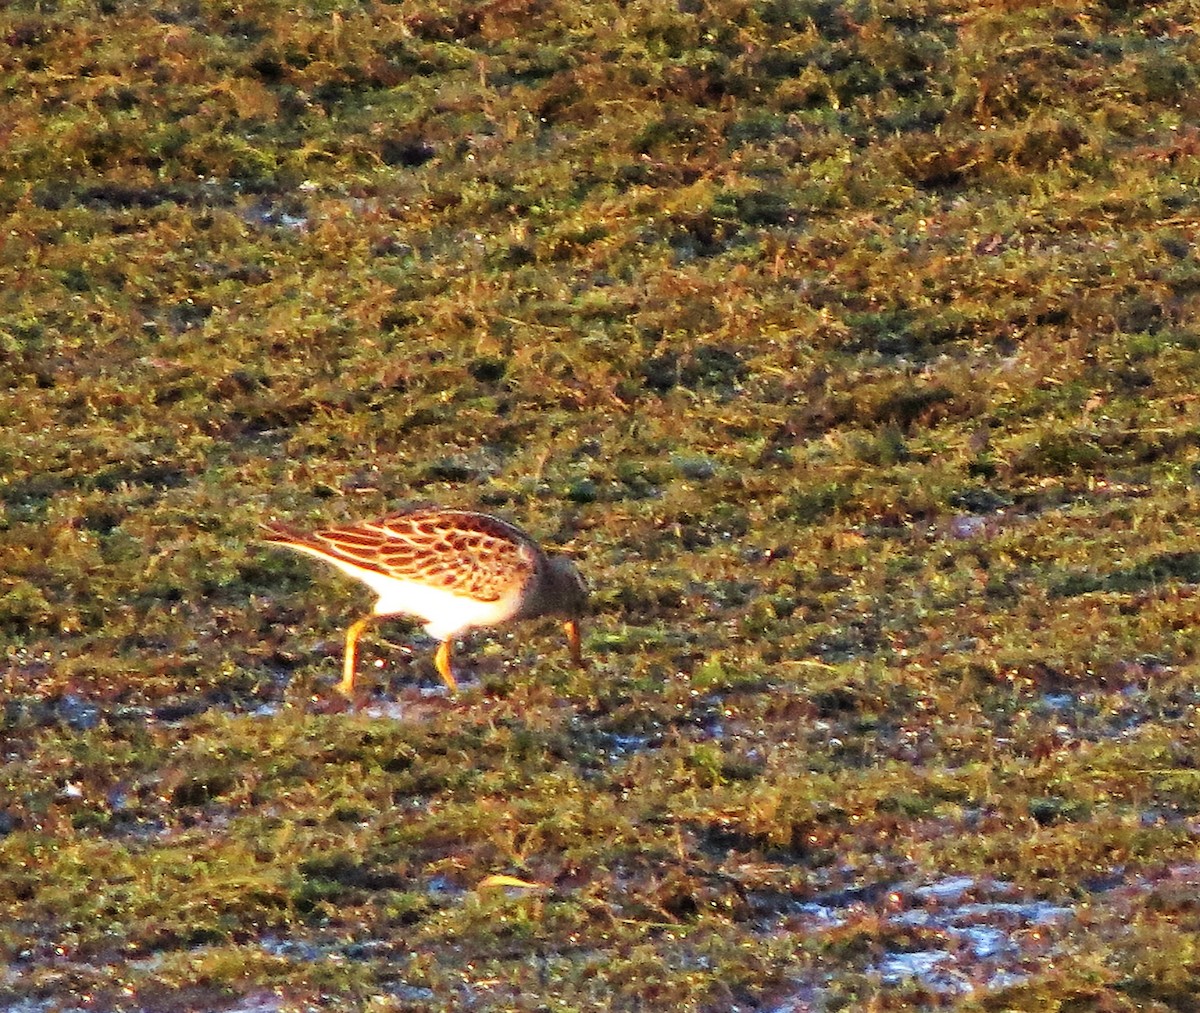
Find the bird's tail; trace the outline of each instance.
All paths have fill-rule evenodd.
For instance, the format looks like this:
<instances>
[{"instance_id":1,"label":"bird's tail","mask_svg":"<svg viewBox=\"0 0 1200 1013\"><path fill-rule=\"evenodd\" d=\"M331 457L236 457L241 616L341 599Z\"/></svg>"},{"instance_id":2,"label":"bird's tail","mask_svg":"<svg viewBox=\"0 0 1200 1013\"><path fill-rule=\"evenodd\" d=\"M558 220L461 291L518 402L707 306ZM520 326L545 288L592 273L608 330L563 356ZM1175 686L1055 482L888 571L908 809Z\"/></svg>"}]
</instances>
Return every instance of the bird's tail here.
<instances>
[{"instance_id":1,"label":"bird's tail","mask_svg":"<svg viewBox=\"0 0 1200 1013\"><path fill-rule=\"evenodd\" d=\"M262 541L270 543L288 545L307 544L310 540L307 535L281 522L274 521L260 523Z\"/></svg>"}]
</instances>

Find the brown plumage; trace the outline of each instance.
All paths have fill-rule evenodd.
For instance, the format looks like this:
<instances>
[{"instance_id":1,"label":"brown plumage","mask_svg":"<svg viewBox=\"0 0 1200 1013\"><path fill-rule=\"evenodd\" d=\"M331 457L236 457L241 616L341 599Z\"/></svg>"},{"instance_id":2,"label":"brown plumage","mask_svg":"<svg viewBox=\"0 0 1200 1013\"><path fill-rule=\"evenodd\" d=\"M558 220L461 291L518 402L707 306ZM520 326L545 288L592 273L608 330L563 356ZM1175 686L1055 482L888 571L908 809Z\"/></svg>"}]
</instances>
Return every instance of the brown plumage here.
<instances>
[{"instance_id":1,"label":"brown plumage","mask_svg":"<svg viewBox=\"0 0 1200 1013\"><path fill-rule=\"evenodd\" d=\"M435 658L440 675L453 693L458 688L449 664L449 643L455 636L473 627L496 625L510 619L549 615L563 616L574 660L580 664L579 622L586 603L586 588L572 562L564 556L545 553L534 540L513 525L487 514L456 510L424 509L395 514L377 521L343 525L305 533L278 523L264 525L266 541L321 558L371 587L378 597L371 614L348 628L341 691L348 696L353 690L357 641L363 630L375 617L405 614L423 619L428 632L442 641Z\"/></svg>"}]
</instances>

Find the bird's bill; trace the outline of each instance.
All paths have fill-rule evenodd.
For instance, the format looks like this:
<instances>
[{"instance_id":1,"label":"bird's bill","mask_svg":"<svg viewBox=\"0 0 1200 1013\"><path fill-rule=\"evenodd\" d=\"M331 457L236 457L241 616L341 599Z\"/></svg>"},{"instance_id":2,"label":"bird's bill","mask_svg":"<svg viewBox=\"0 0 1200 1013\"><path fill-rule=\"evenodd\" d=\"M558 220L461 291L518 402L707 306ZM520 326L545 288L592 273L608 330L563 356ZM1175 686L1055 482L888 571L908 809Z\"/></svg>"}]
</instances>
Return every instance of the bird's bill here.
<instances>
[{"instance_id":1,"label":"bird's bill","mask_svg":"<svg viewBox=\"0 0 1200 1013\"><path fill-rule=\"evenodd\" d=\"M579 621L572 619L564 622L563 626L567 636L573 662L577 666L582 667L583 663L581 648L581 638Z\"/></svg>"}]
</instances>

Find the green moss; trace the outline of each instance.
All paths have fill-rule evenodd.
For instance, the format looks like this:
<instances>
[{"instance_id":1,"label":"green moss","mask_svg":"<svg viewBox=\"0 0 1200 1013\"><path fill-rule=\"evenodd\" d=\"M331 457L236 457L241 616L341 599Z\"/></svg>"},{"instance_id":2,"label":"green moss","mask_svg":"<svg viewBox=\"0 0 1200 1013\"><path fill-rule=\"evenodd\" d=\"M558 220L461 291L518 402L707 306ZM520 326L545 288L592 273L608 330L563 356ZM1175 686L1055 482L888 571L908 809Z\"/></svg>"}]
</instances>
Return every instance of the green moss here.
<instances>
[{"instance_id":1,"label":"green moss","mask_svg":"<svg viewBox=\"0 0 1200 1013\"><path fill-rule=\"evenodd\" d=\"M11 968L3 1001L186 1009L281 1001L340 1009L886 1008L1183 1008L1196 991L1193 861L1197 784L1193 514L1200 421L1193 390L1197 267L1187 222L1196 173L1197 46L1187 5L742 2L623 5L197 5L185 10L62 1L0 12L5 234L0 263L0 686L0 951ZM365 592L255 542L259 520L331 521L380 513L415 499L496 510L576 555L594 590L585 671L572 671L554 624L473 637L456 652L466 691L454 702L424 692L435 680L411 625L383 624L362 650L365 713L347 713L332 695L345 625L366 606ZM975 991L959 997L928 976L889 984L879 972L889 953L974 952L950 924L912 892L951 876L1013 903L1055 902L1070 914L1009 931L1012 961L961 972Z\"/></svg>"}]
</instances>

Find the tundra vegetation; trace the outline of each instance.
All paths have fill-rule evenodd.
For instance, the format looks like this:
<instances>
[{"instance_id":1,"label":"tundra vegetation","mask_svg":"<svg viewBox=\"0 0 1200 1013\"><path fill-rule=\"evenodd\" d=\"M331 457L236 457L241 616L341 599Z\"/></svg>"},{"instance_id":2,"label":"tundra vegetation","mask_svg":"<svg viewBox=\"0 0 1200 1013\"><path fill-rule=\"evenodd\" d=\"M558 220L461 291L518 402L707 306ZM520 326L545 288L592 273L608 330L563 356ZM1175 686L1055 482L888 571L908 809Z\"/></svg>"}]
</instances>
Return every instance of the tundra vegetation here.
<instances>
[{"instance_id":1,"label":"tundra vegetation","mask_svg":"<svg viewBox=\"0 0 1200 1013\"><path fill-rule=\"evenodd\" d=\"M1200 564L1200 37L1191 0L673 0L316 0L16 0L0 8L0 959L0 1011L764 1010L1195 1011L1200 990L1198 647ZM341 522L421 501L496 511L578 560L594 590L584 670L574 670L552 622L475 635L458 657L466 692L446 699L419 634L397 621L364 640L359 707L335 701L342 632L367 601L351 581L256 541L259 521Z\"/></svg>"}]
</instances>

